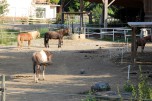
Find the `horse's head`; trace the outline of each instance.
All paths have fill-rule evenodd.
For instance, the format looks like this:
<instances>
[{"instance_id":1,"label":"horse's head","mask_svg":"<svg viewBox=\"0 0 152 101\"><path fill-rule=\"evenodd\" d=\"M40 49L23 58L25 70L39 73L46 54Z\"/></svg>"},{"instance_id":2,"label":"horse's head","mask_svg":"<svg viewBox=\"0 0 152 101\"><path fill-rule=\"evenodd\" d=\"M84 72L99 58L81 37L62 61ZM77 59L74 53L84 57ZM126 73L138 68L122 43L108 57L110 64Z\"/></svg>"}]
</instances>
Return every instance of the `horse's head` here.
<instances>
[{"instance_id":1,"label":"horse's head","mask_svg":"<svg viewBox=\"0 0 152 101\"><path fill-rule=\"evenodd\" d=\"M68 28L67 28L63 29L64 36L65 35L69 35L70 29Z\"/></svg>"}]
</instances>

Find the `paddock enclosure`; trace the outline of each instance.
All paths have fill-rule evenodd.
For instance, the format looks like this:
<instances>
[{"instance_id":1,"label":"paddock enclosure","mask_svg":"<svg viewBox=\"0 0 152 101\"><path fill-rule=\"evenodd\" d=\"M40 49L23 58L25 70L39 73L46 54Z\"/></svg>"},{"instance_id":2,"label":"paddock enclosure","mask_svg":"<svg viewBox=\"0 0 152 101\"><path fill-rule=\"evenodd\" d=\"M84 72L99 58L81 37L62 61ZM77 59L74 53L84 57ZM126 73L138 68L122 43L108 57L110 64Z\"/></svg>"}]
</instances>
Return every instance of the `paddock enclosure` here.
<instances>
[{"instance_id":1,"label":"paddock enclosure","mask_svg":"<svg viewBox=\"0 0 152 101\"><path fill-rule=\"evenodd\" d=\"M31 56L35 51L39 51L45 49L43 41L43 37L32 41L31 48L25 47L21 50L17 50L16 42L14 42L10 45L5 46L3 45L0 46L0 73L6 75L6 101L51 101L67 101L80 101L87 98L89 94L87 93L90 89L91 85L92 85L96 82L102 81L103 82L108 82L111 87L111 91L117 92L117 88L118 86L122 92L124 83L128 80L128 65L130 65L130 56L131 58L130 50L131 52L130 46L131 47L130 43L124 42L114 41L116 42L110 41L106 41L94 39L81 39L73 40L68 38L64 38L64 44L60 50L57 46L58 41L54 40L50 41L50 48L47 49L53 53L53 59L52 57L53 64L46 68L46 80L40 80L39 83L35 83L33 79L34 79ZM137 67L133 68L131 67L129 79L135 81L137 81L139 71L138 69L138 65L141 65L143 70L144 74L149 76L149 80L152 81L150 76L151 72L151 65L152 61L150 60L152 52L151 53L152 46L150 42L148 42L143 53L140 52L140 49L138 49L137 58ZM83 74L80 73L82 69L86 72ZM109 100L100 100L103 101L111 101Z\"/></svg>"}]
</instances>

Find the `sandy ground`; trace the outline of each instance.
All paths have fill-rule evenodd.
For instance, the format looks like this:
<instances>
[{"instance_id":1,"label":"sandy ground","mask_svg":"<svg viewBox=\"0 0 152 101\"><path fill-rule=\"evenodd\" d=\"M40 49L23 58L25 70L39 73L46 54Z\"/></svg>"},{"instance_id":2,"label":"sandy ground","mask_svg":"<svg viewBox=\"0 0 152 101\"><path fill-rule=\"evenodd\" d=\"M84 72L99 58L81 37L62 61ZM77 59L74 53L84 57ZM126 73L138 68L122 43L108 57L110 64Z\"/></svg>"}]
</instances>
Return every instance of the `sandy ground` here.
<instances>
[{"instance_id":1,"label":"sandy ground","mask_svg":"<svg viewBox=\"0 0 152 101\"><path fill-rule=\"evenodd\" d=\"M118 86L121 90L123 85L127 79L127 73L122 71L123 66L113 63L110 57L115 57L122 52L115 48L111 47L116 43L96 40L64 40L64 45L59 50L57 47L57 40L50 40L50 46L49 50L53 53L53 64L46 68L46 80L40 80L38 84L34 82L31 57L33 52L38 51L45 49L43 43L43 39L32 40L32 46L29 50L26 46L21 50L17 51L16 44L11 46L1 46L0 51L0 74L6 74L6 101L80 101L87 96L79 94L81 93L90 90L90 87L95 83L100 81L109 83L112 91L117 91ZM80 74L80 72L83 68L85 70L85 74ZM111 53L111 55L108 54Z\"/></svg>"}]
</instances>

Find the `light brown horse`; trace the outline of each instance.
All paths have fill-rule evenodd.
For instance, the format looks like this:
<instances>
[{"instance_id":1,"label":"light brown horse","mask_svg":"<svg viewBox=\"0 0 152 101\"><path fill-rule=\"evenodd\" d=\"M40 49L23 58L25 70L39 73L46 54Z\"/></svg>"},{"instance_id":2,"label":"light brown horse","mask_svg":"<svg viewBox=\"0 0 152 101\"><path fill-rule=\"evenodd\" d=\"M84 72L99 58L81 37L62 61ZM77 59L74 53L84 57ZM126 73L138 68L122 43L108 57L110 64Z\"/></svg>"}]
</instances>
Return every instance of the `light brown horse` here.
<instances>
[{"instance_id":1,"label":"light brown horse","mask_svg":"<svg viewBox=\"0 0 152 101\"><path fill-rule=\"evenodd\" d=\"M43 72L42 71L43 75L42 74L43 78L44 81L45 77L45 70L46 66L51 64L52 62L52 58L53 54L50 52L46 50L42 50L39 52L34 52L32 57L33 67L33 73L36 75L34 76L35 82L38 82L39 76L41 72L41 67L44 69L42 70Z\"/></svg>"},{"instance_id":2,"label":"light brown horse","mask_svg":"<svg viewBox=\"0 0 152 101\"><path fill-rule=\"evenodd\" d=\"M59 40L58 43L58 48L60 48L62 43L63 46L63 36L68 35L70 31L68 28L64 28L66 29L62 29L55 31L50 31L45 33L44 36L44 46L47 48L49 48L49 39L58 39Z\"/></svg>"},{"instance_id":3,"label":"light brown horse","mask_svg":"<svg viewBox=\"0 0 152 101\"><path fill-rule=\"evenodd\" d=\"M28 41L28 48L30 48L31 40L35 39L39 37L40 37L40 33L37 31L30 31L32 32L20 33L18 34L17 38L17 42L18 48L22 49L21 48L23 47L23 43L24 41Z\"/></svg>"}]
</instances>

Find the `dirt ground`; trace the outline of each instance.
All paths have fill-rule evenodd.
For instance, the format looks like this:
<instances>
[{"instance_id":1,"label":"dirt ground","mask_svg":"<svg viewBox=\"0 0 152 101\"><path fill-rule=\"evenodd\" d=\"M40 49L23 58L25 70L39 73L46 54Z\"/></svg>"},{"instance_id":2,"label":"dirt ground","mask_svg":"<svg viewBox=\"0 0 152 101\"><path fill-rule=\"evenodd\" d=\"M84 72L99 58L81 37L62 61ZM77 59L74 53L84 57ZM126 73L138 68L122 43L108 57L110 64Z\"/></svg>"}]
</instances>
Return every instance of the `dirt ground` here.
<instances>
[{"instance_id":1,"label":"dirt ground","mask_svg":"<svg viewBox=\"0 0 152 101\"><path fill-rule=\"evenodd\" d=\"M129 64L122 65L119 63L114 63L113 58L109 57L117 57L122 52L118 49L122 46L113 47L115 43L103 41L95 40L87 40L89 39L83 40L64 40L64 45L59 50L57 47L57 40L50 40L50 46L49 50L53 53L53 64L46 68L46 80L41 80L37 83L34 82L31 57L33 52L38 51L45 49L43 43L43 39L32 40L32 45L29 50L26 45L23 49L18 51L16 45L8 46L0 46L0 74L6 74L6 101L81 101L86 98L86 95L79 94L81 93L90 90L90 87L95 83L100 81L109 83L112 91L117 91L118 88L122 89L124 84L127 79L127 71L126 66ZM80 74L81 69L85 71L85 74ZM130 48L127 49L130 51ZM120 62L119 60L116 62Z\"/></svg>"}]
</instances>

